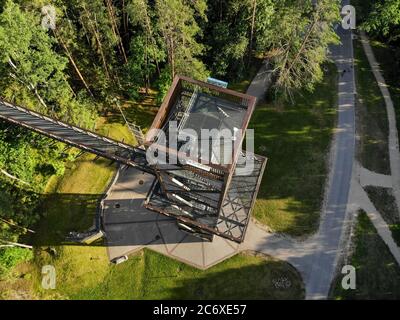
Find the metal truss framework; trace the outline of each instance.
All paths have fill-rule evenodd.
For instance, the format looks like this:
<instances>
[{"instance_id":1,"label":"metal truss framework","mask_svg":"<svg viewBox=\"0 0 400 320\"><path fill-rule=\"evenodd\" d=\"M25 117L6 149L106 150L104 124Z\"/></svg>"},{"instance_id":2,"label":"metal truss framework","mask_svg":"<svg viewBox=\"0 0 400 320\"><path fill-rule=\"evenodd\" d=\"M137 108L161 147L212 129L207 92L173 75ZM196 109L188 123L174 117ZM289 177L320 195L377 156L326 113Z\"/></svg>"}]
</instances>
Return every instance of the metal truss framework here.
<instances>
[{"instance_id":1,"label":"metal truss framework","mask_svg":"<svg viewBox=\"0 0 400 320\"><path fill-rule=\"evenodd\" d=\"M247 154L241 150L244 134L234 142L232 150L232 162L227 164L211 161L222 159L211 150L211 158L205 159L200 157L193 159L192 165L185 164L171 165L154 165L153 168L157 178L145 202L145 207L149 209L177 219L182 229L211 241L214 234L239 243L243 241L265 167L266 158L253 154ZM171 121L177 121L177 134L187 127L198 132L205 127L209 129L238 128L244 132L248 124L256 102L254 97L183 77L176 77L172 86L152 125L152 129L161 129L168 141L173 132L169 132L169 125ZM165 154L168 162L168 156L175 152L177 157L185 141L178 141L178 145L159 149ZM160 134L147 137L147 142L156 145L160 138ZM254 166L244 173L246 160L254 161ZM202 166L202 160L207 160L207 165ZM238 162L239 157L242 161Z\"/></svg>"},{"instance_id":2,"label":"metal truss framework","mask_svg":"<svg viewBox=\"0 0 400 320\"><path fill-rule=\"evenodd\" d=\"M145 204L147 208L175 218L187 227L190 232L211 241L214 234L239 243L243 242L265 168L267 159L258 155L242 152L242 157L255 163L245 173L245 163L238 164L221 207L218 203L222 193L223 182L202 177L203 183L193 183L193 176L185 177L186 173L185 169L174 167L157 167L155 170L158 178L153 185Z\"/></svg>"}]
</instances>

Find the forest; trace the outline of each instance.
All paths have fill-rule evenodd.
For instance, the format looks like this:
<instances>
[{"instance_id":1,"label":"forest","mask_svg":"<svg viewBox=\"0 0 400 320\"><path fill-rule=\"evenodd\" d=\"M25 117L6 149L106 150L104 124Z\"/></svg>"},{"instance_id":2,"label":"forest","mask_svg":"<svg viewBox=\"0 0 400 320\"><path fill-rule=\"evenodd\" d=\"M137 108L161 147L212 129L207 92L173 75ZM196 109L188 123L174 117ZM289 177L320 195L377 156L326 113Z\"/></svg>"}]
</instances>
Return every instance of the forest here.
<instances>
[{"instance_id":1,"label":"forest","mask_svg":"<svg viewBox=\"0 0 400 320\"><path fill-rule=\"evenodd\" d=\"M328 59L328 46L339 42L334 28L340 21L340 0L319 0L316 5L310 0L72 0L0 0L0 98L79 126L95 130L98 117L116 108L114 101L139 101L155 93L157 104L161 103L175 75L184 75L203 81L210 76L234 83L249 76L249 70L260 61L267 59L272 65L274 77L269 99L290 103L299 90L313 90L323 77L323 65ZM51 176L63 174L66 162L75 160L76 152L65 149L65 145L0 121L0 275L19 259L26 259L27 253L11 246L14 242L23 241L28 229L38 222L41 216L36 209L40 202L40 196ZM398 46L400 31L400 0L369 1L360 17L363 28L372 34Z\"/></svg>"}]
</instances>

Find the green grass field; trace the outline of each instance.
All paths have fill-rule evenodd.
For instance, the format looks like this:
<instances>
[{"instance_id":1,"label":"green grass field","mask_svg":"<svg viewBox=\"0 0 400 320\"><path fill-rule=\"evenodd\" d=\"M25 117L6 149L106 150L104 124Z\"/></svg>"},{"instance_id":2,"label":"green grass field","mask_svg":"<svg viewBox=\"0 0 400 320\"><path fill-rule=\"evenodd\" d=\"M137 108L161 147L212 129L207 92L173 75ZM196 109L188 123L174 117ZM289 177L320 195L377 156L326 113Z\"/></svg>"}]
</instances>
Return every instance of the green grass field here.
<instances>
[{"instance_id":1,"label":"green grass field","mask_svg":"<svg viewBox=\"0 0 400 320\"><path fill-rule=\"evenodd\" d=\"M400 220L396 204L396 202L391 189L375 187L366 187L365 189L367 192L370 199L373 203L378 211L382 216L385 221L388 225L392 233L393 238L400 248Z\"/></svg>"},{"instance_id":2,"label":"green grass field","mask_svg":"<svg viewBox=\"0 0 400 320\"><path fill-rule=\"evenodd\" d=\"M355 40L354 44L355 54L356 78L358 95L356 102L357 130L359 136L357 157L360 163L367 169L383 174L390 174L390 167L388 147L388 126L386 108L384 101L360 42Z\"/></svg>"},{"instance_id":3,"label":"green grass field","mask_svg":"<svg viewBox=\"0 0 400 320\"><path fill-rule=\"evenodd\" d=\"M350 258L349 264L353 265L356 269L356 290L344 290L341 286L341 276L339 275L333 283L330 295L332 299L358 300L371 299L391 299L396 300L400 299L400 269L388 248L378 234L372 223L364 212L360 212L357 220L357 224L355 230L354 243L355 247L353 255Z\"/></svg>"},{"instance_id":4,"label":"green grass field","mask_svg":"<svg viewBox=\"0 0 400 320\"><path fill-rule=\"evenodd\" d=\"M278 107L271 104L257 106L249 127L255 129L255 152L269 158L254 212L256 219L273 230L295 236L304 236L313 233L318 227L320 210L323 197L324 186L327 175L327 157L336 117L337 93L337 68L332 64L326 66L327 70L326 75L322 83L317 86L314 93L304 92L300 96L296 96L294 104Z\"/></svg>"},{"instance_id":5,"label":"green grass field","mask_svg":"<svg viewBox=\"0 0 400 320\"><path fill-rule=\"evenodd\" d=\"M381 69L387 85L388 85L391 96L396 112L396 118L398 131L400 132L400 81L399 83L400 75L400 65L395 54L395 50L391 47L378 41L371 41L372 46L377 60L379 61Z\"/></svg>"},{"instance_id":6,"label":"green grass field","mask_svg":"<svg viewBox=\"0 0 400 320\"><path fill-rule=\"evenodd\" d=\"M133 256L126 262L117 266L109 264L103 248L89 248L77 251L67 247L56 260L49 257L43 257L40 264L45 263L50 263L54 265L57 271L57 287L55 291L50 292L39 288L39 278L36 279L36 289L42 298L64 297L70 299L181 299L304 299L304 289L297 271L288 264L268 258L256 257L249 255L240 254L206 271L198 270L184 264L148 250L143 251ZM276 288L274 282L284 278L289 280L289 288Z\"/></svg>"}]
</instances>

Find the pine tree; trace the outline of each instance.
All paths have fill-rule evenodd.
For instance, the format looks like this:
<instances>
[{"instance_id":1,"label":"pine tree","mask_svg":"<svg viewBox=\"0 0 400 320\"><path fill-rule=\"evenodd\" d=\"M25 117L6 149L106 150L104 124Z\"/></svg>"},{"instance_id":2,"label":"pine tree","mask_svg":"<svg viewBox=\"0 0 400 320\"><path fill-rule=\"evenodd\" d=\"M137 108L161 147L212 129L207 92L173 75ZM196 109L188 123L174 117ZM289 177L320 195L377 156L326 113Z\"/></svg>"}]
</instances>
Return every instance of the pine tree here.
<instances>
[{"instance_id":1,"label":"pine tree","mask_svg":"<svg viewBox=\"0 0 400 320\"><path fill-rule=\"evenodd\" d=\"M72 67L89 94L89 95L93 97L93 94L89 86L87 78L84 74L83 70L80 65L75 56L78 48L79 48L79 43L78 43L76 27L68 17L67 14L67 9L64 4L60 4L60 6L57 10L57 21L56 28L52 30L52 33L65 54L65 55L69 60Z\"/></svg>"},{"instance_id":2,"label":"pine tree","mask_svg":"<svg viewBox=\"0 0 400 320\"><path fill-rule=\"evenodd\" d=\"M319 0L317 6L314 8L311 1L303 0L281 1L275 12L273 24L274 28L267 39L261 39L262 43L267 46L265 50L273 60L277 74L277 78L275 86L278 94L282 94L284 98L291 98L294 92L303 88L312 91L316 83L322 80L323 74L321 67L322 63L328 59L327 54L328 45L338 43L338 38L334 30L334 23L339 22L339 1L325 0Z\"/></svg>"},{"instance_id":3,"label":"pine tree","mask_svg":"<svg viewBox=\"0 0 400 320\"><path fill-rule=\"evenodd\" d=\"M178 74L190 76L197 79L204 80L208 73L204 64L199 58L204 52L204 46L195 39L201 35L201 31L195 19L196 13L200 16L204 16L204 1L174 0L156 0L155 3L156 14L158 19L157 26L163 38L167 54L168 63L173 77Z\"/></svg>"},{"instance_id":4,"label":"pine tree","mask_svg":"<svg viewBox=\"0 0 400 320\"><path fill-rule=\"evenodd\" d=\"M219 77L231 79L237 79L244 75L253 57L255 45L263 28L270 30L271 17L273 10L273 0L219 0L210 3L210 9L208 13L210 25L206 29L206 42L209 48L207 56L210 65L214 74ZM262 31L261 36L265 36Z\"/></svg>"},{"instance_id":5,"label":"pine tree","mask_svg":"<svg viewBox=\"0 0 400 320\"><path fill-rule=\"evenodd\" d=\"M76 101L65 71L68 60L54 50L55 41L41 25L41 15L31 11L23 10L11 0L7 0L3 11L0 16L0 56L1 70L8 75L7 81L3 81L3 91L4 97L29 107L33 107L41 111L74 123L89 126L93 123L93 110L82 101ZM39 104L32 99L32 95L36 97Z\"/></svg>"},{"instance_id":6,"label":"pine tree","mask_svg":"<svg viewBox=\"0 0 400 320\"><path fill-rule=\"evenodd\" d=\"M380 1L374 3L371 11L362 27L367 31L376 34L376 35L387 36L389 37L389 41L395 41L399 39L400 35L400 0L386 0Z\"/></svg>"},{"instance_id":7,"label":"pine tree","mask_svg":"<svg viewBox=\"0 0 400 320\"><path fill-rule=\"evenodd\" d=\"M165 58L165 54L161 38L157 31L154 21L154 13L145 0L133 0L127 4L127 10L131 24L137 31L133 35L130 44L128 68L129 78L131 81L136 92L138 91L139 87L144 86L147 94L150 86L150 80L156 72L160 77L160 64L164 62Z\"/></svg>"}]
</instances>

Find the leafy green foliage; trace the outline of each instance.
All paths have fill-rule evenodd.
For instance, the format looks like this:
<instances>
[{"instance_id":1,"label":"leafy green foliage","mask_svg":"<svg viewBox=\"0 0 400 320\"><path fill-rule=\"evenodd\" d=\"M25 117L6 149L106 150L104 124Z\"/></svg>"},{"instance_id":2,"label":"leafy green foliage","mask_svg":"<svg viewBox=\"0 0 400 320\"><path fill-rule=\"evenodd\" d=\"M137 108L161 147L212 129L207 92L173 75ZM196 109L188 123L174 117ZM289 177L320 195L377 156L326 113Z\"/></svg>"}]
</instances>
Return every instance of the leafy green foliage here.
<instances>
[{"instance_id":1,"label":"leafy green foliage","mask_svg":"<svg viewBox=\"0 0 400 320\"><path fill-rule=\"evenodd\" d=\"M0 247L0 277L7 275L9 271L19 263L33 259L33 254L32 250L27 249L18 247Z\"/></svg>"},{"instance_id":2,"label":"leafy green foliage","mask_svg":"<svg viewBox=\"0 0 400 320\"><path fill-rule=\"evenodd\" d=\"M150 79L154 77L156 70L159 76L160 74L160 63L165 62L165 54L161 37L158 33L154 20L154 10L150 10L145 0L134 0L128 4L128 13L131 20L131 23L139 29L133 36L131 39L130 45L128 67L128 74L131 86L129 90L131 94L134 98L138 98L138 92L141 86L146 87L146 93L147 95L150 85Z\"/></svg>"},{"instance_id":3,"label":"leafy green foliage","mask_svg":"<svg viewBox=\"0 0 400 320\"><path fill-rule=\"evenodd\" d=\"M400 0L381 0L375 2L372 9L363 26L366 31L373 33L376 35L380 35L389 37L389 40L392 41L398 40L400 36Z\"/></svg>"},{"instance_id":4,"label":"leafy green foliage","mask_svg":"<svg viewBox=\"0 0 400 320\"><path fill-rule=\"evenodd\" d=\"M0 177L0 217L8 221L12 221L22 227L27 227L32 225L38 221L39 217L39 213L35 209L40 199L40 195L43 191L49 178L53 175L62 175L64 172L64 165L66 160L71 160L72 154L64 154L62 151L65 146L59 143L55 143L49 139L34 133L29 132L24 129L0 124L0 168L1 172ZM17 241L19 236L25 233L21 228L16 228L0 221L0 239L11 241ZM7 131L3 130L8 127Z\"/></svg>"},{"instance_id":5,"label":"leafy green foliage","mask_svg":"<svg viewBox=\"0 0 400 320\"><path fill-rule=\"evenodd\" d=\"M271 30L271 16L273 12L274 5L273 0L221 0L209 2L209 21L211 22L206 30L206 41L208 45L208 49L207 58L212 71L215 76L231 79L239 79L243 74L248 66L246 57L248 56L251 43L251 31L253 26L254 39L256 37L258 42L267 41L268 37L266 30ZM255 14L253 25L253 14Z\"/></svg>"},{"instance_id":6,"label":"leafy green foliage","mask_svg":"<svg viewBox=\"0 0 400 320\"><path fill-rule=\"evenodd\" d=\"M164 98L168 91L172 82L171 70L167 67L166 68L162 70L160 77L156 82L156 86L158 90L157 99L157 103L160 104Z\"/></svg>"},{"instance_id":7,"label":"leafy green foliage","mask_svg":"<svg viewBox=\"0 0 400 320\"><path fill-rule=\"evenodd\" d=\"M75 98L64 71L66 67L67 60L53 50L54 41L40 24L40 16L29 11L23 10L16 4L10 0L8 0L0 17L0 62L4 71L8 73L8 81L4 82L4 95L6 99L30 106L43 112L55 115L64 120L84 126L92 127L94 118L93 111L83 99Z\"/></svg>"},{"instance_id":8,"label":"leafy green foliage","mask_svg":"<svg viewBox=\"0 0 400 320\"><path fill-rule=\"evenodd\" d=\"M31 185L34 191L42 191L45 183L50 176L54 174L58 175L62 175L64 169L63 164L66 160L62 153L63 145L52 141L37 134L26 131L25 129L10 127L9 131L0 131L0 168L11 173L27 184ZM0 126L1 129L5 126Z\"/></svg>"},{"instance_id":9,"label":"leafy green foliage","mask_svg":"<svg viewBox=\"0 0 400 320\"><path fill-rule=\"evenodd\" d=\"M157 24L157 28L162 36L166 50L168 59L168 63L173 77L178 74L190 76L197 79L203 80L207 77L208 73L204 64L198 57L202 55L205 47L195 39L201 34L201 30L195 19L195 8L203 8L204 6L197 5L193 9L192 1L186 0L157 0L155 6L156 14L158 18ZM199 2L204 2L204 0L200 0Z\"/></svg>"},{"instance_id":10,"label":"leafy green foliage","mask_svg":"<svg viewBox=\"0 0 400 320\"><path fill-rule=\"evenodd\" d=\"M311 5L311 1L304 1L300 0L296 1L286 0L288 1L280 1L274 15L274 32L270 34L269 42L263 41L263 45L270 45L264 49L273 60L277 74L277 78L275 86L277 93L285 98L291 98L294 92L300 89L305 88L310 91L314 90L315 84L320 82L323 76L323 72L321 68L323 62L327 60L327 49L329 44L340 43L333 28L334 23L339 22L339 1L325 0L319 1L315 8Z\"/></svg>"}]
</instances>

